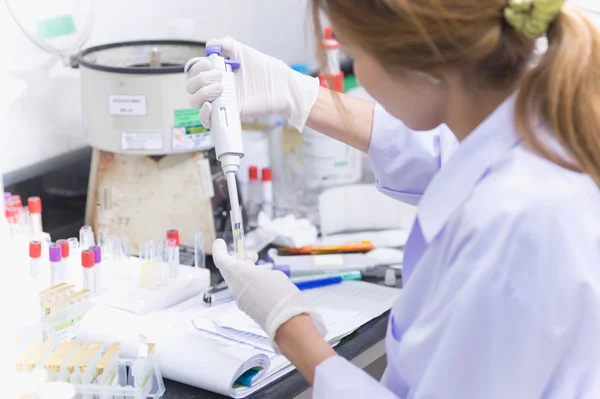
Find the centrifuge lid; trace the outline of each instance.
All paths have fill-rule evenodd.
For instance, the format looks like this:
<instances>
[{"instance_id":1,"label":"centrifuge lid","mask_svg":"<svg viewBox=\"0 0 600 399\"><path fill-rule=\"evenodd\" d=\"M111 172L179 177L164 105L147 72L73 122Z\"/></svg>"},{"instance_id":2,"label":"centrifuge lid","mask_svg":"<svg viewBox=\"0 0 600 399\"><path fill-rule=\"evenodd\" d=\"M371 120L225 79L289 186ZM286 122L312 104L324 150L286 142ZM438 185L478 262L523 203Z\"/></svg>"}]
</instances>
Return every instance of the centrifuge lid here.
<instances>
[{"instance_id":1,"label":"centrifuge lid","mask_svg":"<svg viewBox=\"0 0 600 399\"><path fill-rule=\"evenodd\" d=\"M183 73L185 63L192 58L204 54L205 42L178 40L143 40L108 44L89 48L82 51L77 57L77 64L86 68L115 73L136 74L162 74ZM155 53L158 64L152 65L151 60Z\"/></svg>"},{"instance_id":2,"label":"centrifuge lid","mask_svg":"<svg viewBox=\"0 0 600 399\"><path fill-rule=\"evenodd\" d=\"M32 42L47 52L60 56L65 64L69 65L71 56L79 52L91 34L93 18L93 8L90 0L5 0L8 8L19 27Z\"/></svg>"}]
</instances>

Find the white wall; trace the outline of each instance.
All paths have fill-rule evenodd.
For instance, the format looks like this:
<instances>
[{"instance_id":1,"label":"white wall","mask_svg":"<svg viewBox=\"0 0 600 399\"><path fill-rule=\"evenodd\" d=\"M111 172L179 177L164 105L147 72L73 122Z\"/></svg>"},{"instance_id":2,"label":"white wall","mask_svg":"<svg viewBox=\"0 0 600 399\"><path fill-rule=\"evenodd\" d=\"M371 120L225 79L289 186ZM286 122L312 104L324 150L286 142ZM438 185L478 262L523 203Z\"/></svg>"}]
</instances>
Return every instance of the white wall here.
<instances>
[{"instance_id":1,"label":"white wall","mask_svg":"<svg viewBox=\"0 0 600 399\"><path fill-rule=\"evenodd\" d=\"M95 21L92 35L85 47L118 41L167 38L201 40L229 35L260 50L280 58L287 62L309 62L313 65L313 49L305 0L117 0L94 0ZM79 81L78 72L62 66L57 58L45 53L30 42L18 28L7 11L5 3L0 0L0 26L3 34L0 73L0 171L7 173L78 148L84 145L81 128Z\"/></svg>"}]
</instances>

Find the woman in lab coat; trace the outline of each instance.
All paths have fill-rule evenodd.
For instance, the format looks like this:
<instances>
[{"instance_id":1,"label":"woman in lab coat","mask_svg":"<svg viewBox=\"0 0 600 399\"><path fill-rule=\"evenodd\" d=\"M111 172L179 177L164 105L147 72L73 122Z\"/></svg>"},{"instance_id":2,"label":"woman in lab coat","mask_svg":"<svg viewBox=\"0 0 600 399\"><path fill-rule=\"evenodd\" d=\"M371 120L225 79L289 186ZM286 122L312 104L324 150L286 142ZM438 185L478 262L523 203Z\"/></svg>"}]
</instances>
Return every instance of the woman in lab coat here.
<instances>
[{"instance_id":1,"label":"woman in lab coat","mask_svg":"<svg viewBox=\"0 0 600 399\"><path fill-rule=\"evenodd\" d=\"M281 351L313 385L314 397L341 398L549 398L600 397L600 86L600 34L583 13L559 0L379 0L375 1L313 0L314 16L324 10L345 52L352 56L358 81L379 104L334 94L321 87L315 79L295 73L282 62L228 38L215 42L242 65L236 74L242 116L258 116L277 113L301 131L305 125L369 153L381 192L419 207L406 248L404 263L405 286L392 309L386 341L388 366L380 383L341 357L323 340L325 328L322 318L282 273L254 267L254 256L243 262L229 256L223 241L215 241L213 257L241 308L266 330L276 350ZM221 74L204 59L190 70L187 88L204 124L210 125L210 102L222 93ZM548 51L532 66L535 39L547 35Z\"/></svg>"}]
</instances>

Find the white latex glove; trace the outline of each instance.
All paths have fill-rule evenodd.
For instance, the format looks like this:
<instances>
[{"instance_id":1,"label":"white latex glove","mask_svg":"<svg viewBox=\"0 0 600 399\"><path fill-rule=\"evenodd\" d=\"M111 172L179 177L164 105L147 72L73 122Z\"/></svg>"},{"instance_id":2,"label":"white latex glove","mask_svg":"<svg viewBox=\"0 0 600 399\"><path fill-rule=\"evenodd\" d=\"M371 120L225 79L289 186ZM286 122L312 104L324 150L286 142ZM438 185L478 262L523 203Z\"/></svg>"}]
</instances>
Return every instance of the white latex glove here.
<instances>
[{"instance_id":1,"label":"white latex glove","mask_svg":"<svg viewBox=\"0 0 600 399\"><path fill-rule=\"evenodd\" d=\"M265 269L254 264L257 258L256 254L247 256L248 260L242 261L228 254L226 243L221 239L214 241L212 256L215 263L228 285L229 291L236 300L238 307L260 325L267 334L275 351L279 354L279 350L274 341L275 335L279 327L293 317L304 313L310 316L317 330L323 337L327 333L324 321L314 308L311 302L304 297L301 292L289 279L285 274L277 270Z\"/></svg>"},{"instance_id":2,"label":"white latex glove","mask_svg":"<svg viewBox=\"0 0 600 399\"><path fill-rule=\"evenodd\" d=\"M242 118L253 117L261 117L273 115L287 119L289 124L302 131L319 91L319 79L298 73L289 67L282 61L264 54L250 47L244 45L226 36L226 38L208 41L207 45L219 44L222 48L222 56L228 56L232 59L241 63L240 68L236 71L238 104ZM222 71L212 69L207 57L197 57L195 63L187 73L187 92L191 94L190 105L195 108L200 108L199 117L203 125L210 128L211 101L219 97L223 91L222 81Z\"/></svg>"}]
</instances>

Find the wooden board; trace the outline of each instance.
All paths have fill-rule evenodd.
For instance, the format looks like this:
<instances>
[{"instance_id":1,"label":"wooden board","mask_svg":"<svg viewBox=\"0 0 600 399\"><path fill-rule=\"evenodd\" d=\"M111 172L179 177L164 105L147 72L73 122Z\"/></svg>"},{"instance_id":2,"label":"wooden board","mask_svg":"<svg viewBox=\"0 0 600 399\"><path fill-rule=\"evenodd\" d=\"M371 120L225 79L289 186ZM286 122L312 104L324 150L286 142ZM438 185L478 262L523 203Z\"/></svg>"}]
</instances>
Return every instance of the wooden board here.
<instances>
[{"instance_id":1,"label":"wooden board","mask_svg":"<svg viewBox=\"0 0 600 399\"><path fill-rule=\"evenodd\" d=\"M138 255L140 244L151 239L162 240L166 239L166 230L175 228L179 230L181 244L194 247L194 232L199 231L204 232L206 253L211 253L211 247L215 237L215 231L211 200L213 189L209 161L200 153L168 155L160 158L136 155L116 154L95 149L92 157L86 214L86 223L92 225L96 233L100 227L107 227L110 234L121 236L130 255Z\"/></svg>"}]
</instances>

